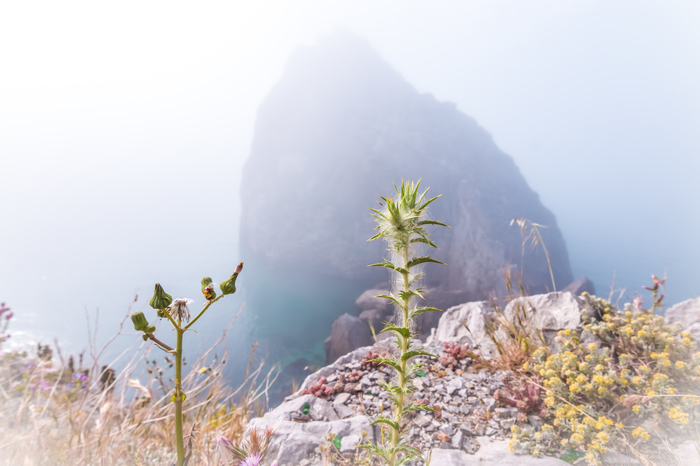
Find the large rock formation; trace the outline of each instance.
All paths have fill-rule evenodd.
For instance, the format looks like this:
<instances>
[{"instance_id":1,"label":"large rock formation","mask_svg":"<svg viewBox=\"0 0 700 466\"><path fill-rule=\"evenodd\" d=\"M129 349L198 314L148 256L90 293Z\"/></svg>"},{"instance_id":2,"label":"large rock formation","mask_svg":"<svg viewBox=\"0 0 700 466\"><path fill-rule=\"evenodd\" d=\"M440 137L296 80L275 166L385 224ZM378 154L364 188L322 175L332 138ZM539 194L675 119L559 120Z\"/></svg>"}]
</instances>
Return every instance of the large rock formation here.
<instances>
[{"instance_id":1,"label":"large rock formation","mask_svg":"<svg viewBox=\"0 0 700 466\"><path fill-rule=\"evenodd\" d=\"M530 294L552 291L549 267L542 248L523 247L523 236L511 219L520 217L548 227L539 230L549 253L557 290L573 282L566 247L553 215L526 182L512 158L499 149L490 134L451 103L437 101L432 95L419 93L370 47L366 41L345 32L321 38L316 46L301 46L291 57L282 76L259 109L250 156L244 167L241 191L242 211L239 249L246 264L246 299L258 322L255 335L269 345L273 359L287 361L304 358L312 364L321 362L319 355L335 319L345 313L361 315L353 302L366 289L388 287L386 270L366 267L388 254L382 241L367 242L375 227L367 207L375 206L379 195L393 195L393 182L422 179L422 186L431 188L430 194L443 196L431 205L430 216L452 226L435 228L432 235L440 250L431 253L448 266L426 265L427 305L443 309L469 301L479 301L504 292L502 269L517 275L522 271L523 283ZM422 339L436 326L440 313L425 313L417 329ZM387 320L386 309L370 308L360 319L367 324ZM336 345L352 344L335 338ZM331 359L330 343L325 356Z\"/></svg>"},{"instance_id":2,"label":"large rock formation","mask_svg":"<svg viewBox=\"0 0 700 466\"><path fill-rule=\"evenodd\" d=\"M347 33L337 33L321 39L316 47L301 46L288 61L284 74L259 109L251 154L244 167L242 189L241 250L248 262L256 261L273 270L333 277L368 287L386 279L385 271L366 268L386 254L384 243L367 243L375 225L366 207L375 205L379 195L392 194L392 183L422 178L422 185L443 197L432 205L431 216L448 224L453 228L436 228L432 237L441 249L433 254L450 265L428 267L426 285L435 289L435 299L447 291L446 305L485 298L502 284L502 267L523 268L525 284L533 294L551 289L551 279L544 252L526 247L523 254L521 233L510 221L518 216L548 226L540 231L551 257L555 281L561 289L573 281L567 251L555 218L529 186L510 156L502 152L484 129L449 102L439 102L431 95L417 92L363 40Z\"/></svg>"}]
</instances>

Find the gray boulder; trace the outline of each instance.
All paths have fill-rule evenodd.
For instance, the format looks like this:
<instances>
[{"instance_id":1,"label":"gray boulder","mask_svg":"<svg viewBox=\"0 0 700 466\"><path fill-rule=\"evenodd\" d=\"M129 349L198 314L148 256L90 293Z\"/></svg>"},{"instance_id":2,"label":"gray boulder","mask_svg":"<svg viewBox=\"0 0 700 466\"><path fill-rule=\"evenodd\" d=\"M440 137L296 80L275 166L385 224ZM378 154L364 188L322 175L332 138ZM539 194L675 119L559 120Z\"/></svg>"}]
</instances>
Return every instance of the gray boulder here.
<instances>
[{"instance_id":1,"label":"gray boulder","mask_svg":"<svg viewBox=\"0 0 700 466\"><path fill-rule=\"evenodd\" d=\"M496 466L569 466L569 463L557 458L549 457L545 457L535 458L531 456L509 456L499 462Z\"/></svg>"},{"instance_id":2,"label":"gray boulder","mask_svg":"<svg viewBox=\"0 0 700 466\"><path fill-rule=\"evenodd\" d=\"M377 309L370 309L362 312L359 317L360 320L366 323L368 327L373 327L376 333L380 332L382 328L385 321L391 320L392 313L383 312Z\"/></svg>"},{"instance_id":3,"label":"gray boulder","mask_svg":"<svg viewBox=\"0 0 700 466\"><path fill-rule=\"evenodd\" d=\"M677 448L673 450L673 454L681 465L700 465L700 443L692 440L687 440L679 445Z\"/></svg>"},{"instance_id":4,"label":"gray boulder","mask_svg":"<svg viewBox=\"0 0 700 466\"><path fill-rule=\"evenodd\" d=\"M445 342L454 342L461 345L469 344L471 348L478 349L484 357L489 358L496 354L496 347L487 334L487 327L489 322L493 317L493 310L490 304L485 301L467 303L453 307L444 312L439 321L437 328L433 330L427 341L427 345L438 346Z\"/></svg>"},{"instance_id":5,"label":"gray boulder","mask_svg":"<svg viewBox=\"0 0 700 466\"><path fill-rule=\"evenodd\" d=\"M637 466L642 464L638 460L611 449L609 449L601 455L601 459L603 464L607 465L616 466ZM582 462L580 458L576 463L587 464L587 461L583 461ZM681 464L685 466L685 462Z\"/></svg>"},{"instance_id":6,"label":"gray boulder","mask_svg":"<svg viewBox=\"0 0 700 466\"><path fill-rule=\"evenodd\" d=\"M480 446L476 453L472 454L468 454L464 451L451 449L433 449L431 460L431 465L440 466L565 466L569 464L559 459L550 457L536 458L526 455L513 455L509 450L508 445L508 441L495 441L488 437L478 437L478 442Z\"/></svg>"},{"instance_id":7,"label":"gray boulder","mask_svg":"<svg viewBox=\"0 0 700 466\"><path fill-rule=\"evenodd\" d=\"M577 330L581 324L581 312L584 308L584 302L570 292L556 292L545 294L518 298L511 301L504 310L505 317L511 321L516 321L517 316L525 312L530 319L532 332L541 332L549 348L557 352L559 344L554 340L559 331L566 329Z\"/></svg>"},{"instance_id":8,"label":"gray boulder","mask_svg":"<svg viewBox=\"0 0 700 466\"><path fill-rule=\"evenodd\" d=\"M365 432L369 441L374 441L373 430L369 426L370 421L366 416L360 415L345 419L333 421L313 421L304 423L282 420L287 413L279 413L275 409L261 418L252 419L248 424L246 431L246 436L254 429L261 431L269 426L275 428L269 452L262 466L268 466L276 459L279 466L296 466L303 460L309 460L312 455L319 452L318 447L328 445L326 438L330 433L349 438L348 445L355 439L359 439Z\"/></svg>"},{"instance_id":9,"label":"gray boulder","mask_svg":"<svg viewBox=\"0 0 700 466\"><path fill-rule=\"evenodd\" d=\"M667 309L665 316L666 321L670 324L679 324L694 337L695 341L700 341L700 298L693 299L690 299L677 304Z\"/></svg>"},{"instance_id":10,"label":"gray boulder","mask_svg":"<svg viewBox=\"0 0 700 466\"><path fill-rule=\"evenodd\" d=\"M484 357L489 358L496 354L497 349L487 331L495 316L494 311L490 303L483 301L462 304L448 309L441 317L437 328L433 330L426 342L433 347L446 342L454 342L461 345L469 344L471 348L478 349ZM581 312L584 307L584 302L569 292L558 292L513 299L508 303L503 312L505 317L509 320L514 321L517 314L525 312L532 318L533 330L542 331L549 346L557 347L554 338L559 330L568 329L577 329L581 323ZM502 335L500 329L495 328L496 336Z\"/></svg>"},{"instance_id":11,"label":"gray boulder","mask_svg":"<svg viewBox=\"0 0 700 466\"><path fill-rule=\"evenodd\" d=\"M517 298L508 303L504 311L506 318L512 320L524 310L531 319L532 324L536 329L554 332L565 329L576 329L581 323L581 312L584 308L584 302L569 292L556 292L546 294Z\"/></svg>"},{"instance_id":12,"label":"gray boulder","mask_svg":"<svg viewBox=\"0 0 700 466\"><path fill-rule=\"evenodd\" d=\"M340 357L349 353L359 347L370 345L373 340L369 326L359 318L346 313L340 316L332 325L331 334L326 340L324 346L326 357L326 364L330 364Z\"/></svg>"},{"instance_id":13,"label":"gray boulder","mask_svg":"<svg viewBox=\"0 0 700 466\"><path fill-rule=\"evenodd\" d=\"M449 449L433 449L431 457L431 465L433 464L443 466L462 466L475 465L480 464L465 452L461 450Z\"/></svg>"},{"instance_id":14,"label":"gray boulder","mask_svg":"<svg viewBox=\"0 0 700 466\"><path fill-rule=\"evenodd\" d=\"M355 302L356 306L363 311L372 310L376 310L384 314L391 313L393 309L387 299L377 297L378 295L389 294L389 290L383 289L369 289L362 293Z\"/></svg>"}]
</instances>

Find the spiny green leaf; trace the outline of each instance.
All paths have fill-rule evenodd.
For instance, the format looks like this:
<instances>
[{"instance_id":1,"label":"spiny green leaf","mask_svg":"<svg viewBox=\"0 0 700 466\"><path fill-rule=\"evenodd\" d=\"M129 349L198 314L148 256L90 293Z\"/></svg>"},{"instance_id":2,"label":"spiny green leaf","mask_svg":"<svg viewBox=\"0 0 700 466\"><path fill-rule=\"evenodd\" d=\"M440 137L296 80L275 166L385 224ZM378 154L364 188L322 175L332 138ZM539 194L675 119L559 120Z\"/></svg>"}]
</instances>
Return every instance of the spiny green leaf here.
<instances>
[{"instance_id":1,"label":"spiny green leaf","mask_svg":"<svg viewBox=\"0 0 700 466\"><path fill-rule=\"evenodd\" d=\"M425 220L420 222L419 223L418 221L417 226L430 225L435 225L442 226L450 228L450 226L440 222L431 220Z\"/></svg>"},{"instance_id":2,"label":"spiny green leaf","mask_svg":"<svg viewBox=\"0 0 700 466\"><path fill-rule=\"evenodd\" d=\"M419 209L421 212L427 208L430 204L442 196L440 195L438 195L429 200L422 203Z\"/></svg>"},{"instance_id":3,"label":"spiny green leaf","mask_svg":"<svg viewBox=\"0 0 700 466\"><path fill-rule=\"evenodd\" d=\"M386 262L372 264L368 266L371 267L384 267L395 271L402 274L408 274L409 272L405 269L394 264L388 261L384 261Z\"/></svg>"},{"instance_id":4,"label":"spiny green leaf","mask_svg":"<svg viewBox=\"0 0 700 466\"><path fill-rule=\"evenodd\" d=\"M388 465L389 461L390 454L383 448L378 447L368 443L366 444L362 444L358 447L363 448L369 450L383 458Z\"/></svg>"},{"instance_id":5,"label":"spiny green leaf","mask_svg":"<svg viewBox=\"0 0 700 466\"><path fill-rule=\"evenodd\" d=\"M406 338L410 338L411 336L411 331L409 328L403 327L399 327L391 323L387 323L385 327L382 331L382 332L387 331L391 331Z\"/></svg>"},{"instance_id":6,"label":"spiny green leaf","mask_svg":"<svg viewBox=\"0 0 700 466\"><path fill-rule=\"evenodd\" d=\"M380 232L368 239L367 241L372 241L378 239L379 239L385 236L386 235L382 233L384 232Z\"/></svg>"},{"instance_id":7,"label":"spiny green leaf","mask_svg":"<svg viewBox=\"0 0 700 466\"><path fill-rule=\"evenodd\" d=\"M411 239L410 243L412 244L417 243L422 243L427 244L432 247L438 249L439 249L432 241L424 238L413 238L415 239Z\"/></svg>"},{"instance_id":8,"label":"spiny green leaf","mask_svg":"<svg viewBox=\"0 0 700 466\"><path fill-rule=\"evenodd\" d=\"M420 307L413 309L409 314L409 318L412 319L425 312L431 312L435 311L438 312L442 312L442 310L432 307Z\"/></svg>"},{"instance_id":9,"label":"spiny green leaf","mask_svg":"<svg viewBox=\"0 0 700 466\"><path fill-rule=\"evenodd\" d=\"M401 360L403 361L407 361L413 357L420 356L424 356L433 357L435 356L431 353L425 351L419 350L415 350L413 351L409 351L402 355Z\"/></svg>"},{"instance_id":10,"label":"spiny green leaf","mask_svg":"<svg viewBox=\"0 0 700 466\"><path fill-rule=\"evenodd\" d=\"M405 406L404 409L405 412L414 411L428 411L432 412L436 410L435 409L426 405L422 404L416 404L412 403Z\"/></svg>"},{"instance_id":11,"label":"spiny green leaf","mask_svg":"<svg viewBox=\"0 0 700 466\"><path fill-rule=\"evenodd\" d=\"M412 259L408 261L407 265L406 263L406 268L410 270L413 267L423 263L435 263L439 264L446 265L446 264L440 261L433 259L429 256L420 256Z\"/></svg>"},{"instance_id":12,"label":"spiny green leaf","mask_svg":"<svg viewBox=\"0 0 700 466\"><path fill-rule=\"evenodd\" d=\"M423 298L422 294L421 294L423 290L421 289L417 289L415 290L411 290L401 291L398 293L400 298L405 302L409 300L414 296L418 297Z\"/></svg>"},{"instance_id":13,"label":"spiny green leaf","mask_svg":"<svg viewBox=\"0 0 700 466\"><path fill-rule=\"evenodd\" d=\"M420 456L420 452L416 448L411 446L404 443L395 447L395 451L402 451L416 455Z\"/></svg>"},{"instance_id":14,"label":"spiny green leaf","mask_svg":"<svg viewBox=\"0 0 700 466\"><path fill-rule=\"evenodd\" d=\"M398 301L397 297L392 295L383 294L381 295L377 295L376 297L380 298L384 298L389 300L398 306L398 307L402 307L402 304Z\"/></svg>"},{"instance_id":15,"label":"spiny green leaf","mask_svg":"<svg viewBox=\"0 0 700 466\"><path fill-rule=\"evenodd\" d=\"M376 362L380 364L385 364L390 366L394 368L397 372L402 373L403 373L400 364L393 359L385 358L376 358L370 361L375 362Z\"/></svg>"},{"instance_id":16,"label":"spiny green leaf","mask_svg":"<svg viewBox=\"0 0 700 466\"><path fill-rule=\"evenodd\" d=\"M369 425L383 424L387 425L393 429L393 430L397 431L401 430L399 424L392 420L383 416L379 416L379 417L370 423Z\"/></svg>"}]
</instances>

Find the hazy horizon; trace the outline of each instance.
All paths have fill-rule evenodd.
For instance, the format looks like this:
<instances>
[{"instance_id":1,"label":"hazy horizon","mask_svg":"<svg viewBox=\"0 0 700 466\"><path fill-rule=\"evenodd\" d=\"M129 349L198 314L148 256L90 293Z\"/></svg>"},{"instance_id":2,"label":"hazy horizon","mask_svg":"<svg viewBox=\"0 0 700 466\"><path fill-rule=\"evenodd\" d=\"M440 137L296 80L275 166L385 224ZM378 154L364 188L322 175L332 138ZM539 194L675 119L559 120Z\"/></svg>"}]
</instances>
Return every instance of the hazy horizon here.
<instances>
[{"instance_id":1,"label":"hazy horizon","mask_svg":"<svg viewBox=\"0 0 700 466\"><path fill-rule=\"evenodd\" d=\"M218 281L228 276L242 257L238 257L239 181L252 139L257 107L284 72L284 63L297 46L314 44L319 34L343 28L365 38L409 83L475 118L513 160L554 215L566 241L575 277L590 276L604 297L613 278L631 293L649 282L649 274L668 274L668 304L700 295L699 209L700 129L700 4L689 1L671 3L582 1L414 2L265 1L254 4L121 3L115 6L81 3L45 4L39 9L22 3L0 6L0 55L7 71L0 78L0 220L0 298L16 312L9 331L69 342L70 350L81 350L85 311L101 310L101 337L111 336L137 291L143 307L155 281L170 286L170 293L200 300L199 279L208 274ZM213 330L246 299L239 295L204 328Z\"/></svg>"}]
</instances>

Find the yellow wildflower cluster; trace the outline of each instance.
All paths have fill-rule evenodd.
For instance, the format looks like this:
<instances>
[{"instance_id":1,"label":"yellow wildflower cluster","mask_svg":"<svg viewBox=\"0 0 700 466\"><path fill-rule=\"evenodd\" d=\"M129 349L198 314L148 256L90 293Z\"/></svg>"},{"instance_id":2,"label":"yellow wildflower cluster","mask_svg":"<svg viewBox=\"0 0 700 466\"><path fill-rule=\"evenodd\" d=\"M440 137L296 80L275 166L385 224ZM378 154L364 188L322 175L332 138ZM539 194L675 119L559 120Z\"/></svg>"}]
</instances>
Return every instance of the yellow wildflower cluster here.
<instances>
[{"instance_id":1,"label":"yellow wildflower cluster","mask_svg":"<svg viewBox=\"0 0 700 466\"><path fill-rule=\"evenodd\" d=\"M556 447L586 452L589 465L600 465L600 455L625 438L644 443L651 437L640 425L646 418L653 418L657 423L672 422L681 427L687 425L693 411L698 404L697 387L691 380L700 373L700 354L691 336L679 328L667 325L663 318L643 309L627 304L621 312L607 301L584 293L583 297L587 305L582 317L583 331L562 330L556 338L560 351L553 354L541 347L533 353L533 360L527 367L531 377L539 378L547 392L545 402L551 414L540 435L515 427L510 445L515 452L551 450Z\"/></svg>"}]
</instances>

